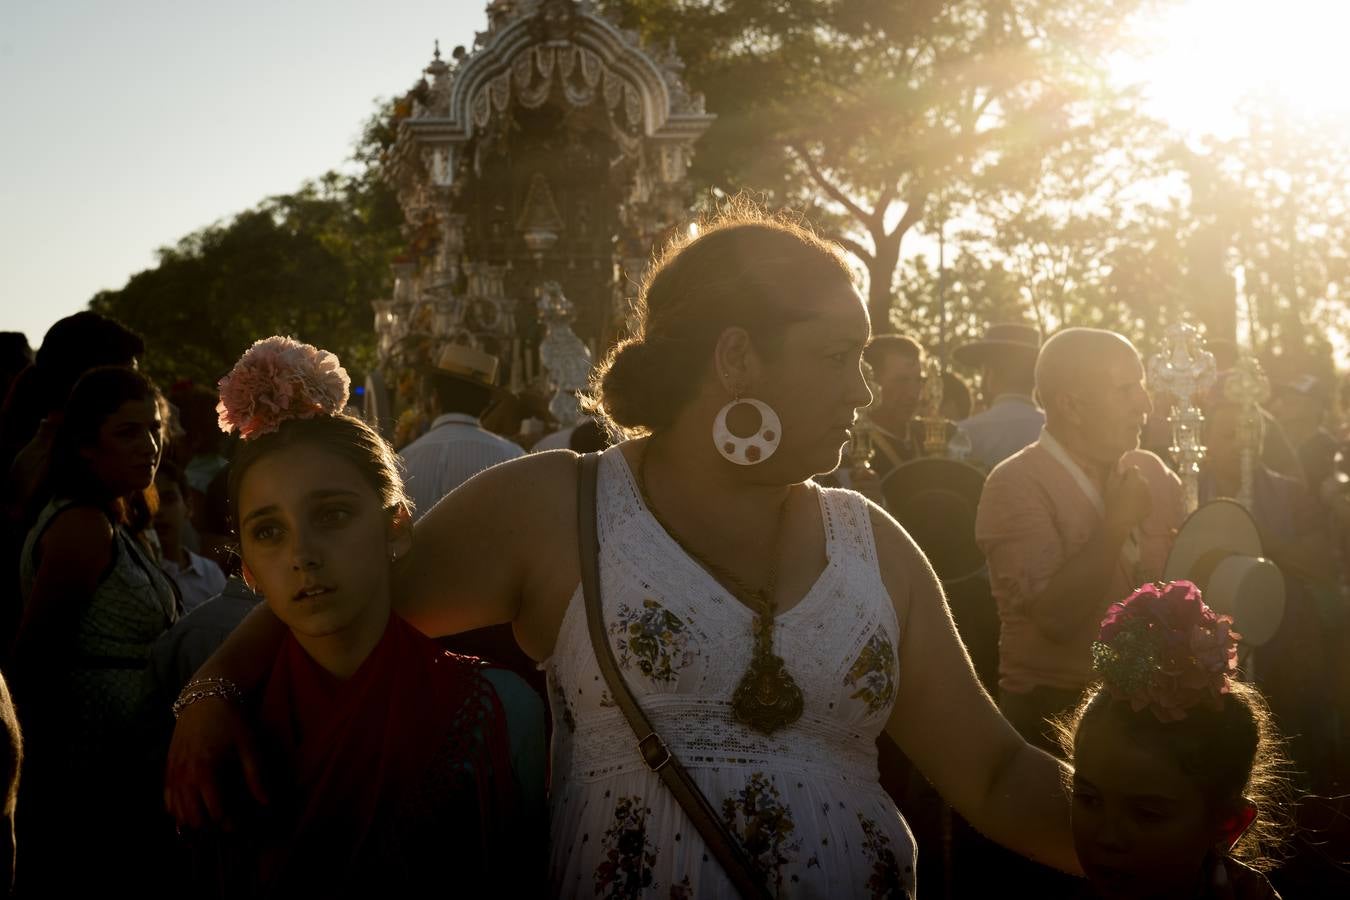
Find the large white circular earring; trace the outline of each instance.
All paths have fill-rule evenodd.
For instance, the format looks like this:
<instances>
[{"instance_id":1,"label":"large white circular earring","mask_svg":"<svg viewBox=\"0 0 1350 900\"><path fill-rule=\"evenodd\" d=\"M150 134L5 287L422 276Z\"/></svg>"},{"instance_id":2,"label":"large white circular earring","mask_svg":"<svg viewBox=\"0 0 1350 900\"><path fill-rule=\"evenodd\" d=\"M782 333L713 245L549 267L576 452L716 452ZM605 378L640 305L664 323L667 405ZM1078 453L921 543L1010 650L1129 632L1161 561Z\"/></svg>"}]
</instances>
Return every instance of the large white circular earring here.
<instances>
[{"instance_id":1,"label":"large white circular earring","mask_svg":"<svg viewBox=\"0 0 1350 900\"><path fill-rule=\"evenodd\" d=\"M738 397L725 405L719 412L713 423L713 440L717 450L728 461L742 466L756 465L769 459L777 450L782 438L781 420L770 405L756 399ZM742 403L754 408L760 415L760 424L756 434L746 438L737 437L728 429L727 420L731 410Z\"/></svg>"}]
</instances>

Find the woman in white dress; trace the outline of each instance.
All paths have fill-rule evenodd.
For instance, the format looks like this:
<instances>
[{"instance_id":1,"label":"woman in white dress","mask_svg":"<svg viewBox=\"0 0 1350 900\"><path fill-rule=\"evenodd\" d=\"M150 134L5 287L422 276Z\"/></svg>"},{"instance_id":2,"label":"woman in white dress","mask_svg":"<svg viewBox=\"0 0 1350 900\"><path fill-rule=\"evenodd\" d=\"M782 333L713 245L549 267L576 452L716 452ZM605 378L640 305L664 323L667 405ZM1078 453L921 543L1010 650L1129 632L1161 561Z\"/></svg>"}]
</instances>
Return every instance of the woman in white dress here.
<instances>
[{"instance_id":1,"label":"woman in white dress","mask_svg":"<svg viewBox=\"0 0 1350 900\"><path fill-rule=\"evenodd\" d=\"M870 330L866 309L839 249L792 225L746 216L724 219L670 248L643 285L639 331L608 358L595 382L596 410L631 436L601 457L597 505L600 580L606 633L628 686L742 848L769 893L779 897L913 896L915 848L904 819L879 784L874 740L884 728L960 813L999 843L1051 865L1076 872L1060 763L1021 740L981 688L953 627L939 584L922 553L887 514L850 491L820 489L810 478L836 468L857 410L872 401L859 367ZM733 897L733 885L678 803L638 752L636 738L605 685L588 635L578 552L577 457L559 450L508 462L482 473L445 498L416 525L412 554L399 563L398 611L430 635L510 622L522 647L546 670L555 725L552 772L551 884L556 895L571 897ZM243 720L225 699L187 707L175 734L165 792L170 811L188 827L227 817L221 786L239 764L257 796L265 794ZM261 606L198 675L231 678L247 691L262 678L258 661L283 628ZM750 671L779 675L777 694L767 697L738 689Z\"/></svg>"}]
</instances>

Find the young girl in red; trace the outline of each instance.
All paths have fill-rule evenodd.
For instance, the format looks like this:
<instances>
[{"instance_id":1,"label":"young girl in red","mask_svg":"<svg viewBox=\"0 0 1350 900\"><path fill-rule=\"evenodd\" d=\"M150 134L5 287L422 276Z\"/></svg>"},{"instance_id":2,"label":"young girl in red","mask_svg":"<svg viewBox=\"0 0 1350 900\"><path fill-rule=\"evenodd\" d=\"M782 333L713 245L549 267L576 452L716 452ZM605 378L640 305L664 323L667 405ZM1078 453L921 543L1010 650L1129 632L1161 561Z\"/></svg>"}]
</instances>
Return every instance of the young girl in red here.
<instances>
[{"instance_id":1,"label":"young girl in red","mask_svg":"<svg viewBox=\"0 0 1350 900\"><path fill-rule=\"evenodd\" d=\"M288 787L217 869L218 886L226 895L407 896L421 888L463 897L528 889L542 859L542 703L518 677L446 652L391 612L390 572L411 541L409 509L393 450L370 426L341 412L347 400L347 375L332 354L278 336L255 343L221 384L220 425L245 439L229 473L231 504L246 578L287 629L256 708L261 734ZM228 682L215 679L188 683L176 706L238 692Z\"/></svg>"},{"instance_id":2,"label":"young girl in red","mask_svg":"<svg viewBox=\"0 0 1350 900\"><path fill-rule=\"evenodd\" d=\"M1216 900L1267 900L1278 896L1261 872L1281 832L1285 786L1279 772L1282 758L1266 704L1256 689L1235 679L1237 635L1230 629L1231 620L1208 609L1195 585L1185 581L1144 587L1110 608L1093 649L1094 665L1103 679L1062 728L1063 742L1073 764L1073 834L1079 859L1097 896L1117 900L1212 898Z\"/></svg>"}]
</instances>

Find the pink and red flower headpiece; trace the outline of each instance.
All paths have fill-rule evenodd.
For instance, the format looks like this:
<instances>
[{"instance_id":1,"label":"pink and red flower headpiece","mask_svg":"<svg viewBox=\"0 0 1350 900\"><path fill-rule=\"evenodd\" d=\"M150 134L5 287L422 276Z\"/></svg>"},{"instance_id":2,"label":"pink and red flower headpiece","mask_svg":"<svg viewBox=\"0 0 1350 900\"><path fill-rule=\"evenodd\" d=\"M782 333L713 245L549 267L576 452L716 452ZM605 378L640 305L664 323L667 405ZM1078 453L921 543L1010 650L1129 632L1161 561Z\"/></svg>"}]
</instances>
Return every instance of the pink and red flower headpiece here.
<instances>
[{"instance_id":1,"label":"pink and red flower headpiece","mask_svg":"<svg viewBox=\"0 0 1350 900\"><path fill-rule=\"evenodd\" d=\"M287 420L336 415L346 407L351 379L334 354L287 337L273 336L254 343L218 384L220 396L216 409L220 428L227 433L238 431L241 438L247 440L275 431Z\"/></svg>"},{"instance_id":2,"label":"pink and red flower headpiece","mask_svg":"<svg viewBox=\"0 0 1350 900\"><path fill-rule=\"evenodd\" d=\"M1102 623L1098 640L1092 644L1093 668L1101 674L1105 689L1116 699L1128 701L1135 712L1148 707L1161 722L1181 720L1195 706L1203 704L1221 710L1224 695L1230 691L1230 678L1236 670L1238 634L1231 630L1232 619L1215 613L1204 603L1199 588L1188 580L1145 585L1122 602L1111 605Z\"/></svg>"}]
</instances>

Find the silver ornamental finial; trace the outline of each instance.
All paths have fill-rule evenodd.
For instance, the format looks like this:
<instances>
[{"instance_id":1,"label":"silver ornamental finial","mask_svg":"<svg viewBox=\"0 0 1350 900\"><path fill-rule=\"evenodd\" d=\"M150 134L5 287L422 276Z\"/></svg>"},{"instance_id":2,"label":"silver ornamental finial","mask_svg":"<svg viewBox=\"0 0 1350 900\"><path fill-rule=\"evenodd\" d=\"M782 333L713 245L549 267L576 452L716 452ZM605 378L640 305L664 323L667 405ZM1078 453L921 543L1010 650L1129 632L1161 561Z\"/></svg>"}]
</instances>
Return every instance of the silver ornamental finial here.
<instances>
[{"instance_id":1,"label":"silver ornamental finial","mask_svg":"<svg viewBox=\"0 0 1350 900\"><path fill-rule=\"evenodd\" d=\"M588 386L592 367L591 352L572 329L570 324L573 308L557 282L548 281L538 287L537 311L547 330L539 346L540 359L555 393L549 404L549 411L563 427L572 427L580 423L583 417L578 394Z\"/></svg>"},{"instance_id":2,"label":"silver ornamental finial","mask_svg":"<svg viewBox=\"0 0 1350 900\"><path fill-rule=\"evenodd\" d=\"M1199 505L1199 468L1206 452L1200 434L1204 419L1196 401L1197 397L1213 385L1216 377L1216 365L1213 355L1204 349L1202 339L1194 327L1185 323L1176 323L1167 329L1162 351L1150 359L1148 374L1151 387L1156 391L1165 392L1173 397L1172 417L1172 444L1169 449L1176 461L1184 488L1187 513L1193 512Z\"/></svg>"},{"instance_id":3,"label":"silver ornamental finial","mask_svg":"<svg viewBox=\"0 0 1350 900\"><path fill-rule=\"evenodd\" d=\"M942 365L935 357L928 360L925 366L925 378L921 389L919 403L919 415L924 428L923 451L924 456L944 456L947 449L946 422L941 413L944 391Z\"/></svg>"}]
</instances>

